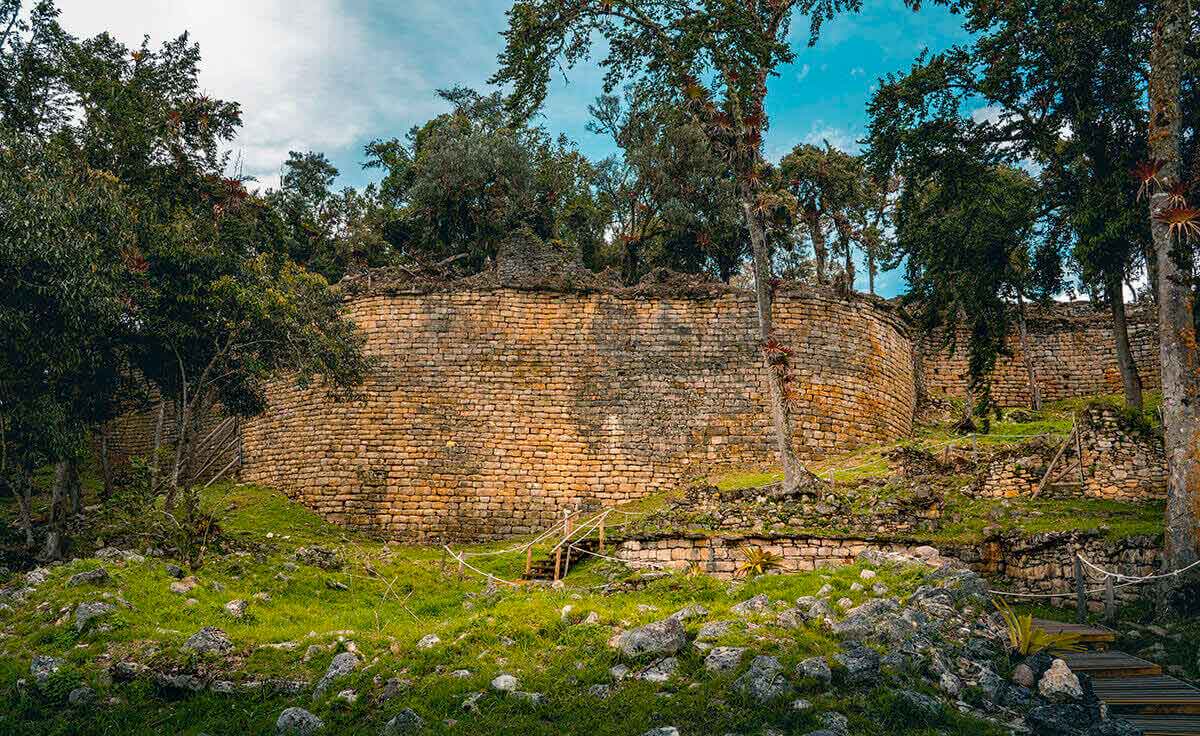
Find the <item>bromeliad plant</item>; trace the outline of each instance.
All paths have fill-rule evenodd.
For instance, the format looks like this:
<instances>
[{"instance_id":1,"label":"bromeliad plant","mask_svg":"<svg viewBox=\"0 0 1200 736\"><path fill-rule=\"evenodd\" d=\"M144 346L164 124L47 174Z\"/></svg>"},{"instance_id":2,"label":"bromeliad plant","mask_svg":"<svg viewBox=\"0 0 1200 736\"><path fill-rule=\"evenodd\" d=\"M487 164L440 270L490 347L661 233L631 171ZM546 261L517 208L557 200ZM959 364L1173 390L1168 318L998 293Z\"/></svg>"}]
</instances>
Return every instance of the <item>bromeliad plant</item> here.
<instances>
[{"instance_id":1,"label":"bromeliad plant","mask_svg":"<svg viewBox=\"0 0 1200 736\"><path fill-rule=\"evenodd\" d=\"M1051 633L1040 627L1034 625L1032 614L1017 615L1007 603L999 599L994 599L993 604L999 612L1006 625L1011 654L1027 656L1046 651L1057 653L1082 651L1083 647L1079 644L1080 634L1067 632Z\"/></svg>"},{"instance_id":2,"label":"bromeliad plant","mask_svg":"<svg viewBox=\"0 0 1200 736\"><path fill-rule=\"evenodd\" d=\"M779 569L782 565L782 559L777 555L761 548L747 545L741 548L743 559L735 572L736 577L754 577L765 574L771 570Z\"/></svg>"}]
</instances>

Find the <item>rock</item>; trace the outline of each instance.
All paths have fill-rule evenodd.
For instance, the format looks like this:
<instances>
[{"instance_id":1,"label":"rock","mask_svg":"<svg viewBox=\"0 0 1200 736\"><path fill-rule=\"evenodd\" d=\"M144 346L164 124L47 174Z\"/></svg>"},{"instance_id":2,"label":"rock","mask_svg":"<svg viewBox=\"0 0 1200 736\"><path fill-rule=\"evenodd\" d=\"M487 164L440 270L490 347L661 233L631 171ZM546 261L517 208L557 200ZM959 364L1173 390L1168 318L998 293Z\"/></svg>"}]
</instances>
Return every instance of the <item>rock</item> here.
<instances>
[{"instance_id":1,"label":"rock","mask_svg":"<svg viewBox=\"0 0 1200 736\"><path fill-rule=\"evenodd\" d=\"M826 729L831 732L840 736L845 736L849 733L848 724L848 719L842 714L835 712L828 712L821 715L821 720Z\"/></svg>"},{"instance_id":2,"label":"rock","mask_svg":"<svg viewBox=\"0 0 1200 736\"><path fill-rule=\"evenodd\" d=\"M885 584L881 583L876 583L872 588L872 593L877 596L884 596L888 594L889 588Z\"/></svg>"},{"instance_id":3,"label":"rock","mask_svg":"<svg viewBox=\"0 0 1200 736\"><path fill-rule=\"evenodd\" d=\"M419 733L424 727L424 720L411 709L406 708L386 723L381 732L382 736L399 736Z\"/></svg>"},{"instance_id":4,"label":"rock","mask_svg":"<svg viewBox=\"0 0 1200 736\"><path fill-rule=\"evenodd\" d=\"M802 661L797 665L796 672L796 676L802 679L806 678L816 680L821 683L827 685L832 681L832 672L830 667L823 657L812 657Z\"/></svg>"},{"instance_id":5,"label":"rock","mask_svg":"<svg viewBox=\"0 0 1200 736\"><path fill-rule=\"evenodd\" d=\"M108 582L111 578L106 569L101 568L78 573L70 577L66 583L68 587L75 587L86 584L99 584Z\"/></svg>"},{"instance_id":6,"label":"rock","mask_svg":"<svg viewBox=\"0 0 1200 736\"><path fill-rule=\"evenodd\" d=\"M417 648L422 649L429 649L440 643L440 638L435 634L430 634L424 635L417 643Z\"/></svg>"},{"instance_id":7,"label":"rock","mask_svg":"<svg viewBox=\"0 0 1200 736\"><path fill-rule=\"evenodd\" d=\"M560 612L560 620L565 621L569 619L570 615L574 608L574 605L565 605Z\"/></svg>"},{"instance_id":8,"label":"rock","mask_svg":"<svg viewBox=\"0 0 1200 736\"><path fill-rule=\"evenodd\" d=\"M902 690L897 693L897 700L903 703L906 709L915 717L913 722L922 723L931 723L939 721L945 715L945 708L941 702L921 693L910 690Z\"/></svg>"},{"instance_id":9,"label":"rock","mask_svg":"<svg viewBox=\"0 0 1200 736\"><path fill-rule=\"evenodd\" d=\"M472 712L478 712L478 701L486 695L482 692L474 692L467 696L461 705L462 709Z\"/></svg>"},{"instance_id":10,"label":"rock","mask_svg":"<svg viewBox=\"0 0 1200 736\"><path fill-rule=\"evenodd\" d=\"M841 597L837 602L837 607L844 609L849 609L853 607L853 600L847 597Z\"/></svg>"},{"instance_id":11,"label":"rock","mask_svg":"<svg viewBox=\"0 0 1200 736\"><path fill-rule=\"evenodd\" d=\"M659 727L651 729L643 733L641 736L680 736L678 729L674 727L666 726L668 727Z\"/></svg>"},{"instance_id":12,"label":"rock","mask_svg":"<svg viewBox=\"0 0 1200 736\"><path fill-rule=\"evenodd\" d=\"M380 702L386 702L394 698L409 688L409 681L396 677L392 677L387 680L383 690L380 694L379 699Z\"/></svg>"},{"instance_id":13,"label":"rock","mask_svg":"<svg viewBox=\"0 0 1200 736\"><path fill-rule=\"evenodd\" d=\"M352 705L357 702L358 698L356 691L349 689L338 692L336 698L339 700Z\"/></svg>"},{"instance_id":14,"label":"rock","mask_svg":"<svg viewBox=\"0 0 1200 736\"><path fill-rule=\"evenodd\" d=\"M826 583L817 591L816 595L819 597L828 595L833 592L833 588L830 584Z\"/></svg>"},{"instance_id":15,"label":"rock","mask_svg":"<svg viewBox=\"0 0 1200 736\"><path fill-rule=\"evenodd\" d=\"M865 569L860 572L860 578L865 581L871 580L877 577L877 573L873 570L869 569Z\"/></svg>"},{"instance_id":16,"label":"rock","mask_svg":"<svg viewBox=\"0 0 1200 736\"><path fill-rule=\"evenodd\" d=\"M75 628L77 632L83 632L90 622L97 618L104 616L115 610L115 606L105 602L93 602L89 603L82 603L77 606L74 613L75 623Z\"/></svg>"},{"instance_id":17,"label":"rock","mask_svg":"<svg viewBox=\"0 0 1200 736\"><path fill-rule=\"evenodd\" d=\"M112 665L111 672L113 679L120 681L129 681L134 679L147 670L146 666L132 661L119 661Z\"/></svg>"},{"instance_id":18,"label":"rock","mask_svg":"<svg viewBox=\"0 0 1200 736\"><path fill-rule=\"evenodd\" d=\"M313 714L299 707L289 707L282 712L277 720L275 729L277 736L311 736L324 728L324 722Z\"/></svg>"},{"instance_id":19,"label":"rock","mask_svg":"<svg viewBox=\"0 0 1200 736\"><path fill-rule=\"evenodd\" d=\"M209 686L209 690L214 693L221 694L232 694L236 691L236 687L233 682L224 680L214 682Z\"/></svg>"},{"instance_id":20,"label":"rock","mask_svg":"<svg viewBox=\"0 0 1200 736\"><path fill-rule=\"evenodd\" d=\"M803 627L807 620L806 616L797 608L789 608L779 613L776 617L776 624L784 628L795 629Z\"/></svg>"},{"instance_id":21,"label":"rock","mask_svg":"<svg viewBox=\"0 0 1200 736\"><path fill-rule=\"evenodd\" d=\"M319 698L332 683L354 671L359 663L359 658L353 652L342 652L333 657L324 674L314 688L313 699Z\"/></svg>"},{"instance_id":22,"label":"rock","mask_svg":"<svg viewBox=\"0 0 1200 736\"><path fill-rule=\"evenodd\" d=\"M731 607L731 611L739 615L744 615L752 613L760 613L766 611L770 608L770 604L769 597L765 594L760 594Z\"/></svg>"},{"instance_id":23,"label":"rock","mask_svg":"<svg viewBox=\"0 0 1200 736\"><path fill-rule=\"evenodd\" d=\"M266 592L257 592L253 594L252 598L259 601L264 602L270 602L272 599L270 594Z\"/></svg>"},{"instance_id":24,"label":"rock","mask_svg":"<svg viewBox=\"0 0 1200 736\"><path fill-rule=\"evenodd\" d=\"M797 699L792 702L790 707L792 711L799 712L803 712L809 710L813 707L811 702L805 699Z\"/></svg>"},{"instance_id":25,"label":"rock","mask_svg":"<svg viewBox=\"0 0 1200 736\"><path fill-rule=\"evenodd\" d=\"M846 682L852 685L860 685L869 683L878 679L880 672L880 656L876 651L857 642L851 642L843 645L843 651L833 656L834 661L846 669Z\"/></svg>"},{"instance_id":26,"label":"rock","mask_svg":"<svg viewBox=\"0 0 1200 736\"><path fill-rule=\"evenodd\" d=\"M683 622L695 618L702 618L708 615L709 611L704 607L698 604L692 604L670 615L670 618Z\"/></svg>"},{"instance_id":27,"label":"rock","mask_svg":"<svg viewBox=\"0 0 1200 736\"><path fill-rule=\"evenodd\" d=\"M727 621L717 621L704 624L699 631L697 635L697 640L702 641L709 641L717 639L726 633L730 627L735 622L726 620Z\"/></svg>"},{"instance_id":28,"label":"rock","mask_svg":"<svg viewBox=\"0 0 1200 736\"><path fill-rule=\"evenodd\" d=\"M348 585L339 581L332 579L327 579L324 581L326 587L331 590L342 591L348 591L349 589Z\"/></svg>"},{"instance_id":29,"label":"rock","mask_svg":"<svg viewBox=\"0 0 1200 736\"><path fill-rule=\"evenodd\" d=\"M705 669L711 672L726 672L737 668L746 650L740 647L716 647L710 651L704 660Z\"/></svg>"},{"instance_id":30,"label":"rock","mask_svg":"<svg viewBox=\"0 0 1200 736\"><path fill-rule=\"evenodd\" d=\"M829 604L823 600L819 600L812 604L806 614L809 620L814 620L819 621L833 617L833 610Z\"/></svg>"},{"instance_id":31,"label":"rock","mask_svg":"<svg viewBox=\"0 0 1200 736\"><path fill-rule=\"evenodd\" d=\"M762 655L755 657L747 671L735 681L735 687L760 703L764 703L778 698L786 694L790 688L786 678L783 673L783 666L778 660L770 656Z\"/></svg>"},{"instance_id":32,"label":"rock","mask_svg":"<svg viewBox=\"0 0 1200 736\"><path fill-rule=\"evenodd\" d=\"M595 625L600 623L600 618L599 614L595 611L590 611L580 624L585 625Z\"/></svg>"},{"instance_id":33,"label":"rock","mask_svg":"<svg viewBox=\"0 0 1200 736\"><path fill-rule=\"evenodd\" d=\"M623 664L618 664L609 669L609 673L612 678L618 681L624 679L629 675L630 669L629 667Z\"/></svg>"},{"instance_id":34,"label":"rock","mask_svg":"<svg viewBox=\"0 0 1200 736\"><path fill-rule=\"evenodd\" d=\"M897 602L887 599L871 599L859 606L850 610L845 619L836 622L831 626L832 633L843 639L859 641L868 639L880 634L893 634L884 638L902 638L908 631L902 629L893 632L890 626L899 620L895 613L898 608Z\"/></svg>"},{"instance_id":35,"label":"rock","mask_svg":"<svg viewBox=\"0 0 1200 736\"><path fill-rule=\"evenodd\" d=\"M1129 721L1118 718L1110 718L1094 725L1085 732L1084 736L1143 736L1143 730L1139 728Z\"/></svg>"},{"instance_id":36,"label":"rock","mask_svg":"<svg viewBox=\"0 0 1200 736\"><path fill-rule=\"evenodd\" d=\"M198 653L214 652L220 654L225 654L233 649L233 643L223 631L215 627L204 627L185 642L183 646Z\"/></svg>"},{"instance_id":37,"label":"rock","mask_svg":"<svg viewBox=\"0 0 1200 736\"><path fill-rule=\"evenodd\" d=\"M36 587L44 583L50 577L50 571L46 568L36 568L26 573L25 578L26 584L31 587Z\"/></svg>"},{"instance_id":38,"label":"rock","mask_svg":"<svg viewBox=\"0 0 1200 736\"><path fill-rule=\"evenodd\" d=\"M541 705L544 701L544 697L541 693L520 691L513 691L511 695L514 699L521 700L535 706Z\"/></svg>"},{"instance_id":39,"label":"rock","mask_svg":"<svg viewBox=\"0 0 1200 736\"><path fill-rule=\"evenodd\" d=\"M654 683L661 683L666 682L671 679L678 667L678 660L673 657L667 657L653 663L638 675L638 679Z\"/></svg>"},{"instance_id":40,"label":"rock","mask_svg":"<svg viewBox=\"0 0 1200 736\"><path fill-rule=\"evenodd\" d=\"M465 679L469 678L471 674L469 670L465 669L460 669L454 671L450 673L452 677L460 679Z\"/></svg>"},{"instance_id":41,"label":"rock","mask_svg":"<svg viewBox=\"0 0 1200 736\"><path fill-rule=\"evenodd\" d=\"M606 699L610 696L612 688L606 684L594 684L587 689L588 694L599 699Z\"/></svg>"},{"instance_id":42,"label":"rock","mask_svg":"<svg viewBox=\"0 0 1200 736\"><path fill-rule=\"evenodd\" d=\"M1031 689L1037 684L1037 675L1031 667L1027 663L1023 662L1017 665L1013 672L1011 679L1015 684L1025 688Z\"/></svg>"},{"instance_id":43,"label":"rock","mask_svg":"<svg viewBox=\"0 0 1200 736\"><path fill-rule=\"evenodd\" d=\"M227 614L235 619L240 619L244 617L248 604L245 600L239 599L234 599L225 604L224 609Z\"/></svg>"},{"instance_id":44,"label":"rock","mask_svg":"<svg viewBox=\"0 0 1200 736\"><path fill-rule=\"evenodd\" d=\"M1053 703L1063 703L1077 701L1083 698L1083 689L1077 676L1073 673L1063 659L1055 659L1049 669L1041 678L1038 684L1038 692L1045 698Z\"/></svg>"},{"instance_id":45,"label":"rock","mask_svg":"<svg viewBox=\"0 0 1200 736\"><path fill-rule=\"evenodd\" d=\"M171 592L182 595L188 593L199 585L198 579L192 575L188 577L172 582L169 587Z\"/></svg>"},{"instance_id":46,"label":"rock","mask_svg":"<svg viewBox=\"0 0 1200 736\"><path fill-rule=\"evenodd\" d=\"M59 671L63 664L63 660L47 655L35 655L32 659L30 667L30 673L38 683L43 682L54 673Z\"/></svg>"},{"instance_id":47,"label":"rock","mask_svg":"<svg viewBox=\"0 0 1200 736\"><path fill-rule=\"evenodd\" d=\"M643 654L675 654L686 646L686 639L683 627L678 619L669 618L624 632L618 639L618 647L626 656L637 656Z\"/></svg>"},{"instance_id":48,"label":"rock","mask_svg":"<svg viewBox=\"0 0 1200 736\"><path fill-rule=\"evenodd\" d=\"M157 686L165 690L171 690L195 692L199 692L205 689L205 682L198 676L183 673L179 674L154 673L153 678Z\"/></svg>"},{"instance_id":49,"label":"rock","mask_svg":"<svg viewBox=\"0 0 1200 736\"><path fill-rule=\"evenodd\" d=\"M948 696L954 698L958 698L962 690L962 683L960 679L952 673L946 672L941 675L938 685L939 689Z\"/></svg>"},{"instance_id":50,"label":"rock","mask_svg":"<svg viewBox=\"0 0 1200 736\"><path fill-rule=\"evenodd\" d=\"M1091 708L1076 704L1051 704L1032 708L1026 716L1026 722L1034 736L1075 736L1081 731L1088 729L1099 720L1098 708Z\"/></svg>"},{"instance_id":51,"label":"rock","mask_svg":"<svg viewBox=\"0 0 1200 736\"><path fill-rule=\"evenodd\" d=\"M164 565L164 570L167 575L177 580L181 579L186 575L183 569L176 565L168 563L169 564Z\"/></svg>"},{"instance_id":52,"label":"rock","mask_svg":"<svg viewBox=\"0 0 1200 736\"><path fill-rule=\"evenodd\" d=\"M863 585L858 582L853 582L850 587L851 592L861 592L865 589Z\"/></svg>"},{"instance_id":53,"label":"rock","mask_svg":"<svg viewBox=\"0 0 1200 736\"><path fill-rule=\"evenodd\" d=\"M298 562L325 570L330 571L340 570L344 563L340 555L334 550L314 545L310 547L299 547L294 554L294 559Z\"/></svg>"},{"instance_id":54,"label":"rock","mask_svg":"<svg viewBox=\"0 0 1200 736\"><path fill-rule=\"evenodd\" d=\"M86 686L71 690L68 696L68 704L73 707L80 707L93 704L96 700L96 694L91 688Z\"/></svg>"},{"instance_id":55,"label":"rock","mask_svg":"<svg viewBox=\"0 0 1200 736\"><path fill-rule=\"evenodd\" d=\"M508 693L517 690L519 684L517 679L513 676L509 674L500 674L491 680L491 686L493 690L500 692Z\"/></svg>"}]
</instances>

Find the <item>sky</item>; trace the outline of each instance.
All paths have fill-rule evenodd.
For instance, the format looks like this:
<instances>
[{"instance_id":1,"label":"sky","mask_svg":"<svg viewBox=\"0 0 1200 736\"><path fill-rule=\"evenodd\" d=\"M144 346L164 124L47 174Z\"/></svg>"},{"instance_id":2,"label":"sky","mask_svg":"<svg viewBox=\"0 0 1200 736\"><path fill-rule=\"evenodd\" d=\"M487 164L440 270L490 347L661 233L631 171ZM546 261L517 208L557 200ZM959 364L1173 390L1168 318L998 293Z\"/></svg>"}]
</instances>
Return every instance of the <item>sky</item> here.
<instances>
[{"instance_id":1,"label":"sky","mask_svg":"<svg viewBox=\"0 0 1200 736\"><path fill-rule=\"evenodd\" d=\"M131 47L149 34L153 46L186 30L201 47L201 84L209 96L241 102L244 125L232 149L244 172L268 187L278 183L280 167L290 150L324 152L340 170L339 185L363 186L379 174L361 169L363 146L374 139L398 137L446 109L434 91L459 84L482 90L495 70L510 0L206 0L59 0L64 28L78 36L91 36L106 30ZM828 142L853 152L866 131L865 105L880 76L907 69L921 49L941 50L966 38L959 20L938 6L911 13L900 0L866 0L864 13L840 16L827 25L815 47L808 47L808 19L797 18L792 34L798 58L769 83L766 157L775 161L799 144ZM557 76L541 121L551 132L567 134L589 156L600 158L614 152L606 140L586 130L589 103L602 92L599 68L593 62ZM889 297L902 287L898 274L886 274L877 285Z\"/></svg>"}]
</instances>

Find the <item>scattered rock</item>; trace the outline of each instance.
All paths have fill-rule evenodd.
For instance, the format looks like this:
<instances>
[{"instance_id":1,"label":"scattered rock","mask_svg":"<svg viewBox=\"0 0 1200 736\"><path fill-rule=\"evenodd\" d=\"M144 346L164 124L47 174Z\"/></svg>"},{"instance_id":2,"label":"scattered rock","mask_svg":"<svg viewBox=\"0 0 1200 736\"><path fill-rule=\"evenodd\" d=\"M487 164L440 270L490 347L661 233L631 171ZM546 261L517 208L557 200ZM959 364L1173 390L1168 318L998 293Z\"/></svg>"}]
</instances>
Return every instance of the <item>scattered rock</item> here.
<instances>
[{"instance_id":1,"label":"scattered rock","mask_svg":"<svg viewBox=\"0 0 1200 736\"><path fill-rule=\"evenodd\" d=\"M35 655L32 659L30 667L30 673L38 683L43 682L51 675L59 670L63 664L63 660L47 655Z\"/></svg>"},{"instance_id":2,"label":"scattered rock","mask_svg":"<svg viewBox=\"0 0 1200 736\"><path fill-rule=\"evenodd\" d=\"M765 594L760 594L731 607L731 611L737 614L742 615L753 613L760 613L770 609L770 604L769 597Z\"/></svg>"},{"instance_id":3,"label":"scattered rock","mask_svg":"<svg viewBox=\"0 0 1200 736\"><path fill-rule=\"evenodd\" d=\"M1029 664L1022 662L1015 667L1011 678L1014 683L1025 688L1031 689L1037 684L1037 674Z\"/></svg>"},{"instance_id":4,"label":"scattered rock","mask_svg":"<svg viewBox=\"0 0 1200 736\"><path fill-rule=\"evenodd\" d=\"M77 632L83 632L91 621L95 619L106 615L115 610L115 606L105 602L80 603L75 610L74 616L75 620L75 628Z\"/></svg>"},{"instance_id":5,"label":"scattered rock","mask_svg":"<svg viewBox=\"0 0 1200 736\"><path fill-rule=\"evenodd\" d=\"M846 669L846 682L852 685L859 685L872 682L878 678L880 673L880 655L874 650L858 642L849 642L843 646L843 651L833 656L834 661Z\"/></svg>"},{"instance_id":6,"label":"scattered rock","mask_svg":"<svg viewBox=\"0 0 1200 736\"><path fill-rule=\"evenodd\" d=\"M584 625L595 625L600 623L600 618L599 614L595 611L590 611L581 623Z\"/></svg>"},{"instance_id":7,"label":"scattered rock","mask_svg":"<svg viewBox=\"0 0 1200 736\"><path fill-rule=\"evenodd\" d=\"M724 621L717 621L704 624L698 632L697 639L701 641L709 641L717 639L726 633L726 632L734 622L726 620Z\"/></svg>"},{"instance_id":8,"label":"scattered rock","mask_svg":"<svg viewBox=\"0 0 1200 736\"><path fill-rule=\"evenodd\" d=\"M359 658L353 652L343 652L334 656L324 674L315 686L313 694L314 699L319 698L333 682L353 672L359 663Z\"/></svg>"},{"instance_id":9,"label":"scattered rock","mask_svg":"<svg viewBox=\"0 0 1200 736\"><path fill-rule=\"evenodd\" d=\"M643 654L674 654L686 646L686 638L682 623L677 619L669 618L661 621L648 624L625 632L619 637L617 645L626 656L637 656Z\"/></svg>"},{"instance_id":10,"label":"scattered rock","mask_svg":"<svg viewBox=\"0 0 1200 736\"><path fill-rule=\"evenodd\" d=\"M544 696L540 693L520 691L513 691L510 696L518 700L522 700L532 705L537 706L542 704L544 700Z\"/></svg>"},{"instance_id":11,"label":"scattered rock","mask_svg":"<svg viewBox=\"0 0 1200 736\"><path fill-rule=\"evenodd\" d=\"M329 589L339 591L348 591L349 587L345 583L332 579L325 579L325 586Z\"/></svg>"},{"instance_id":12,"label":"scattered rock","mask_svg":"<svg viewBox=\"0 0 1200 736\"><path fill-rule=\"evenodd\" d=\"M313 714L299 707L289 707L282 712L276 721L276 736L310 736L324 728L324 722Z\"/></svg>"},{"instance_id":13,"label":"scattered rock","mask_svg":"<svg viewBox=\"0 0 1200 736\"><path fill-rule=\"evenodd\" d=\"M169 587L171 592L182 595L188 593L198 586L199 582L197 578L193 576L189 576L171 583Z\"/></svg>"},{"instance_id":14,"label":"scattered rock","mask_svg":"<svg viewBox=\"0 0 1200 736\"><path fill-rule=\"evenodd\" d=\"M215 627L204 627L188 639L183 646L198 653L204 653L213 652L221 654L227 653L233 649L233 643L225 632Z\"/></svg>"},{"instance_id":15,"label":"scattered rock","mask_svg":"<svg viewBox=\"0 0 1200 736\"><path fill-rule=\"evenodd\" d=\"M692 604L670 615L670 618L683 622L695 618L703 618L707 616L709 612L706 608L698 604Z\"/></svg>"},{"instance_id":16,"label":"scattered rock","mask_svg":"<svg viewBox=\"0 0 1200 736\"><path fill-rule=\"evenodd\" d=\"M783 673L783 666L778 660L769 656L761 655L754 658L748 670L735 681L735 687L759 702L767 702L782 696L788 692L789 685Z\"/></svg>"},{"instance_id":17,"label":"scattered rock","mask_svg":"<svg viewBox=\"0 0 1200 736\"><path fill-rule=\"evenodd\" d=\"M503 673L493 678L490 684L493 690L499 692L510 693L516 691L519 686L518 680L510 674Z\"/></svg>"},{"instance_id":18,"label":"scattered rock","mask_svg":"<svg viewBox=\"0 0 1200 736\"><path fill-rule=\"evenodd\" d=\"M848 724L848 719L842 714L835 712L828 712L821 715L821 719L822 723L828 731L839 736L845 736L849 733Z\"/></svg>"},{"instance_id":19,"label":"scattered rock","mask_svg":"<svg viewBox=\"0 0 1200 736\"><path fill-rule=\"evenodd\" d=\"M417 643L417 647L420 649L429 649L440 643L440 638L435 634L430 634L424 635Z\"/></svg>"},{"instance_id":20,"label":"scattered rock","mask_svg":"<svg viewBox=\"0 0 1200 736\"><path fill-rule=\"evenodd\" d=\"M940 690L950 697L957 698L960 694L962 690L962 682L956 675L946 672L941 675L938 685Z\"/></svg>"},{"instance_id":21,"label":"scattered rock","mask_svg":"<svg viewBox=\"0 0 1200 736\"><path fill-rule=\"evenodd\" d=\"M97 569L81 572L71 576L66 583L68 587L75 587L86 584L100 584L108 582L111 579L109 574L105 568L97 568Z\"/></svg>"},{"instance_id":22,"label":"scattered rock","mask_svg":"<svg viewBox=\"0 0 1200 736\"><path fill-rule=\"evenodd\" d=\"M411 709L406 708L386 723L381 732L383 736L399 736L418 733L424 728L424 720Z\"/></svg>"},{"instance_id":23,"label":"scattered rock","mask_svg":"<svg viewBox=\"0 0 1200 736\"><path fill-rule=\"evenodd\" d=\"M678 729L674 727L666 726L668 727L659 727L651 729L643 733L641 736L680 736Z\"/></svg>"},{"instance_id":24,"label":"scattered rock","mask_svg":"<svg viewBox=\"0 0 1200 736\"><path fill-rule=\"evenodd\" d=\"M169 564L164 565L164 570L167 575L177 580L182 579L185 575L184 569L176 565L168 563Z\"/></svg>"},{"instance_id":25,"label":"scattered rock","mask_svg":"<svg viewBox=\"0 0 1200 736\"><path fill-rule=\"evenodd\" d=\"M1055 659L1051 666L1041 678L1038 685L1038 692L1045 698L1054 703L1066 703L1082 699L1084 692L1078 677L1073 673L1063 659Z\"/></svg>"},{"instance_id":26,"label":"scattered rock","mask_svg":"<svg viewBox=\"0 0 1200 736\"><path fill-rule=\"evenodd\" d=\"M739 647L716 647L710 651L704 660L705 669L711 672L726 672L736 669L741 661L746 649Z\"/></svg>"},{"instance_id":27,"label":"scattered rock","mask_svg":"<svg viewBox=\"0 0 1200 736\"><path fill-rule=\"evenodd\" d=\"M298 562L330 571L340 570L344 564L339 552L319 546L299 547L294 554L294 559Z\"/></svg>"},{"instance_id":28,"label":"scattered rock","mask_svg":"<svg viewBox=\"0 0 1200 736\"><path fill-rule=\"evenodd\" d=\"M225 604L224 609L228 615L235 619L240 619L244 617L248 604L245 600L239 599L235 599Z\"/></svg>"},{"instance_id":29,"label":"scattered rock","mask_svg":"<svg viewBox=\"0 0 1200 736\"><path fill-rule=\"evenodd\" d=\"M678 667L678 660L673 657L667 657L653 663L638 675L638 679L654 683L661 683L666 682L671 679Z\"/></svg>"},{"instance_id":30,"label":"scattered rock","mask_svg":"<svg viewBox=\"0 0 1200 736\"><path fill-rule=\"evenodd\" d=\"M80 707L93 704L96 700L96 694L91 688L86 686L71 690L68 696L68 704L73 707Z\"/></svg>"},{"instance_id":31,"label":"scattered rock","mask_svg":"<svg viewBox=\"0 0 1200 736\"><path fill-rule=\"evenodd\" d=\"M830 667L826 660L822 657L812 657L802 661L797 665L796 672L797 677L814 679L826 685L830 683L832 679L832 672Z\"/></svg>"},{"instance_id":32,"label":"scattered rock","mask_svg":"<svg viewBox=\"0 0 1200 736\"><path fill-rule=\"evenodd\" d=\"M461 707L465 710L472 712L478 712L478 707L477 703L486 694L482 692L474 692L467 696L467 697L463 702Z\"/></svg>"},{"instance_id":33,"label":"scattered rock","mask_svg":"<svg viewBox=\"0 0 1200 736\"><path fill-rule=\"evenodd\" d=\"M813 707L811 702L805 699L796 699L791 704L791 710L798 712L803 712L809 710Z\"/></svg>"},{"instance_id":34,"label":"scattered rock","mask_svg":"<svg viewBox=\"0 0 1200 736\"><path fill-rule=\"evenodd\" d=\"M618 681L624 679L629 675L630 669L629 667L623 664L618 664L609 669L609 673L612 678Z\"/></svg>"},{"instance_id":35,"label":"scattered rock","mask_svg":"<svg viewBox=\"0 0 1200 736\"><path fill-rule=\"evenodd\" d=\"M594 684L588 688L588 694L600 699L607 699L611 693L611 686L604 684Z\"/></svg>"},{"instance_id":36,"label":"scattered rock","mask_svg":"<svg viewBox=\"0 0 1200 736\"><path fill-rule=\"evenodd\" d=\"M860 572L860 578L863 580L871 580L877 577L877 573L873 570L869 569L865 569Z\"/></svg>"},{"instance_id":37,"label":"scattered rock","mask_svg":"<svg viewBox=\"0 0 1200 736\"><path fill-rule=\"evenodd\" d=\"M358 698L357 692L351 689L347 689L339 692L336 697L339 700L352 705L357 702Z\"/></svg>"},{"instance_id":38,"label":"scattered rock","mask_svg":"<svg viewBox=\"0 0 1200 736\"><path fill-rule=\"evenodd\" d=\"M1091 708L1078 704L1051 704L1034 707L1026 714L1026 723L1036 736L1076 736L1081 730L1088 729L1099 720L1099 708Z\"/></svg>"}]
</instances>

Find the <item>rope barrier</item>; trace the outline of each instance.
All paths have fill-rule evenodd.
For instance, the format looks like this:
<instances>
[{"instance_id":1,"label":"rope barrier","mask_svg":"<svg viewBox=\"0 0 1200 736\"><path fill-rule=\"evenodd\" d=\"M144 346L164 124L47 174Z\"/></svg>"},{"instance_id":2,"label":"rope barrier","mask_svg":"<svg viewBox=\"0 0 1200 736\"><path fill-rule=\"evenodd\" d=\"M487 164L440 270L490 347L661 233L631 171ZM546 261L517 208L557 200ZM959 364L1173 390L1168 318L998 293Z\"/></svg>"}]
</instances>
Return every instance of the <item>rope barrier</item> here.
<instances>
[{"instance_id":1,"label":"rope barrier","mask_svg":"<svg viewBox=\"0 0 1200 736\"><path fill-rule=\"evenodd\" d=\"M1099 567L1082 556L1077 554L1077 556L1083 564L1105 577L1111 577L1117 580L1129 581L1122 585L1136 584L1153 580L1163 579L1178 576L1192 569L1200 566L1200 559L1184 567L1174 571L1166 573L1143 576L1132 576L1106 570Z\"/></svg>"},{"instance_id":2,"label":"rope barrier","mask_svg":"<svg viewBox=\"0 0 1200 736\"><path fill-rule=\"evenodd\" d=\"M633 567L643 565L658 569L670 569L670 565L649 561L625 560L585 549L572 544L569 548L579 552L603 559L618 562Z\"/></svg>"},{"instance_id":3,"label":"rope barrier","mask_svg":"<svg viewBox=\"0 0 1200 736\"><path fill-rule=\"evenodd\" d=\"M466 568L489 579L514 587L520 587L521 583L506 580L498 577L492 574L474 567L463 558L456 553L447 545L443 545L444 549L462 565Z\"/></svg>"}]
</instances>

